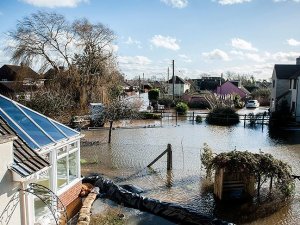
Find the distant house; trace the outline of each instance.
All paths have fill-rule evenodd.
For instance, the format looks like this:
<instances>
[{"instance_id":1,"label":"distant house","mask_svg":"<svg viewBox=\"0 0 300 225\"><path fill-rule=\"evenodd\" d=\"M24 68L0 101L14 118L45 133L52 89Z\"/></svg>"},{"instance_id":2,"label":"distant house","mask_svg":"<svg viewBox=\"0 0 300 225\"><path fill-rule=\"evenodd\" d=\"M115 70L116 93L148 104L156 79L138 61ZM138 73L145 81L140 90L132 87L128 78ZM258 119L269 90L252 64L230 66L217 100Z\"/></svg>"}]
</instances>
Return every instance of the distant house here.
<instances>
[{"instance_id":1,"label":"distant house","mask_svg":"<svg viewBox=\"0 0 300 225\"><path fill-rule=\"evenodd\" d=\"M36 112L20 104L0 95L0 152L1 156L0 175L0 221L8 225L17 224L27 225L42 224L55 224L55 220L61 220L66 217L71 218L74 214L76 207L80 207L81 201L78 197L81 189L80 158L80 138L82 137L80 133L62 124ZM14 207L15 211L9 211Z\"/></svg>"},{"instance_id":2,"label":"distant house","mask_svg":"<svg viewBox=\"0 0 300 225\"><path fill-rule=\"evenodd\" d=\"M14 95L23 94L27 92L37 90L35 89L39 87L44 85L44 79L38 74L29 67L28 66L20 65L21 66L13 65L3 65L0 69L0 93L6 95L10 95L10 96Z\"/></svg>"},{"instance_id":3,"label":"distant house","mask_svg":"<svg viewBox=\"0 0 300 225\"><path fill-rule=\"evenodd\" d=\"M274 67L272 77L271 103L270 108L271 112L278 110L285 104L285 105L292 114L295 117L296 121L300 122L300 81L299 83L300 77L300 56L297 60L295 65L285 64L275 64Z\"/></svg>"},{"instance_id":4,"label":"distant house","mask_svg":"<svg viewBox=\"0 0 300 225\"><path fill-rule=\"evenodd\" d=\"M220 86L217 87L214 92L219 95L223 97L231 96L235 94L239 95L242 98L240 99L244 99L247 98L250 94L250 92L242 86L240 81L228 81L226 82Z\"/></svg>"},{"instance_id":5,"label":"distant house","mask_svg":"<svg viewBox=\"0 0 300 225\"><path fill-rule=\"evenodd\" d=\"M176 97L180 97L184 95L182 94L189 92L191 84L188 82L184 80L178 76L174 76L174 82L173 79L169 79L171 80L167 81L167 85L168 95L173 95L173 86L174 88L174 96Z\"/></svg>"},{"instance_id":6,"label":"distant house","mask_svg":"<svg viewBox=\"0 0 300 225\"><path fill-rule=\"evenodd\" d=\"M200 79L191 79L191 83L195 90L198 91L203 91L207 90L209 91L213 91L221 84L225 83L225 79L222 77L203 77Z\"/></svg>"}]
</instances>

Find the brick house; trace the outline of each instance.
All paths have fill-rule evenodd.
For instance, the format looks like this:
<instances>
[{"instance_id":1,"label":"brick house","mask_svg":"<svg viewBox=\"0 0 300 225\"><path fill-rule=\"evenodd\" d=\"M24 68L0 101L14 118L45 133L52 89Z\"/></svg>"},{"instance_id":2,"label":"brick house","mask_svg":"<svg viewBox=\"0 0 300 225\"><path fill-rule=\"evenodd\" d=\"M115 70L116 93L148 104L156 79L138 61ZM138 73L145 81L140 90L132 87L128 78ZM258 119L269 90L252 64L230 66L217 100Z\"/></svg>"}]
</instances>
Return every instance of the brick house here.
<instances>
[{"instance_id":1,"label":"brick house","mask_svg":"<svg viewBox=\"0 0 300 225\"><path fill-rule=\"evenodd\" d=\"M231 96L235 94L239 95L241 98L241 99L245 100L250 94L250 92L242 86L240 81L228 81L222 84L222 85L217 87L214 91L217 94L225 98L229 96Z\"/></svg>"},{"instance_id":2,"label":"brick house","mask_svg":"<svg viewBox=\"0 0 300 225\"><path fill-rule=\"evenodd\" d=\"M82 202L78 197L81 189L80 156L80 138L83 136L78 132L62 124L36 112L20 104L0 95L0 154L5 156L2 161L0 169L0 200L5 203L0 205L0 216L4 212L7 204L16 192L19 197L19 202L9 221L5 224L17 224L28 225L47 224L47 221L53 221L53 215L49 209L56 210L54 202L46 204L34 194L35 190L30 189L31 184L37 184L50 190L61 202L66 209L68 218L72 217ZM31 190L30 194L24 194L22 190Z\"/></svg>"},{"instance_id":3,"label":"brick house","mask_svg":"<svg viewBox=\"0 0 300 225\"><path fill-rule=\"evenodd\" d=\"M31 92L44 85L44 78L34 71L29 67L24 65L16 66L18 65L3 65L0 69L0 94L6 95L7 96L11 96L15 97L16 95L25 94Z\"/></svg>"}]
</instances>

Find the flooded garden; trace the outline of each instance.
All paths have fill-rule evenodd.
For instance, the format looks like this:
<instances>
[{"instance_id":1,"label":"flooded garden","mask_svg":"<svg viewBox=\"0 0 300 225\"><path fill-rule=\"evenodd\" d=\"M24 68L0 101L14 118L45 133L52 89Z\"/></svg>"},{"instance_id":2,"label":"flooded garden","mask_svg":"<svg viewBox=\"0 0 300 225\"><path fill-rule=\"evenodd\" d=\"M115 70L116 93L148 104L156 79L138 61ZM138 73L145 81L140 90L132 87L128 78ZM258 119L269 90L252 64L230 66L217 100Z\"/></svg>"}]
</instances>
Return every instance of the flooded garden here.
<instances>
[{"instance_id":1,"label":"flooded garden","mask_svg":"<svg viewBox=\"0 0 300 225\"><path fill-rule=\"evenodd\" d=\"M138 121L132 122L126 121L117 125L112 134L112 142L107 144L108 133L107 129L83 131L85 135L81 150L82 175L87 175L94 173L102 174L111 179L118 184L132 184L144 189L143 195L163 201L177 203L183 206L209 216L216 216L215 202L212 195L203 193L205 172L201 164L200 155L205 142L215 153L228 152L234 150L257 153L262 152L271 154L276 158L288 163L292 168L295 175L300 175L300 131L282 131L278 132L270 131L266 125L263 130L260 124L255 127L245 126L241 122L237 125L230 127L208 125L204 122L198 124L194 124L186 118L179 118L176 126L174 119L164 118L161 126L161 121ZM293 200L277 212L267 217L259 219L249 223L242 223L251 225L262 224L295 225L300 223L300 182L296 181L296 190ZM150 169L146 166L167 148L167 144L171 144L173 152L173 167L172 171L167 171L167 157L165 156L156 162ZM246 113L241 110L240 114Z\"/></svg>"}]
</instances>

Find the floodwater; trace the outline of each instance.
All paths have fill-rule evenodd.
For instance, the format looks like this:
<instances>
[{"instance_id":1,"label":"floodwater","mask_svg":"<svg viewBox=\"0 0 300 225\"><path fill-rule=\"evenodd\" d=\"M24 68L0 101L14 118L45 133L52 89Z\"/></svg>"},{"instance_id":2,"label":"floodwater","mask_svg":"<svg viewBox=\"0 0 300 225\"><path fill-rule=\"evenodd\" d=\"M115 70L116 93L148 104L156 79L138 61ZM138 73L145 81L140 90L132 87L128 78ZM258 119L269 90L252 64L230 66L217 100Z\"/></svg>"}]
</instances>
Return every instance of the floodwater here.
<instances>
[{"instance_id":1,"label":"floodwater","mask_svg":"<svg viewBox=\"0 0 300 225\"><path fill-rule=\"evenodd\" d=\"M203 195L201 189L204 182L202 178L205 174L200 161L201 150L205 142L216 153L225 152L233 150L270 153L275 157L291 164L294 175L300 175L300 131L289 131L277 133L270 132L265 125L263 130L260 124L253 128L245 126L241 123L232 127L227 127L207 125L204 121L200 124L193 124L185 118L179 118L177 126L174 119L164 118L160 128L160 121L139 121L140 128L134 129L126 129L119 126L134 126L138 123L124 122L115 126L119 127L112 131L112 144L107 143L108 130L84 131L85 139L95 143L90 146L81 146L81 158L83 159L82 172L84 176L92 172L103 174L119 184L133 184L145 189L143 195L165 201L178 203L208 215L214 216L214 202L211 195ZM272 224L281 225L300 225L300 181L296 181L296 193L293 202L271 216L246 224L250 225L268 225ZM168 143L172 144L173 156L173 168L171 172L167 172L166 168L167 164L166 155L153 165L151 169L147 169L147 165L166 149ZM248 113L248 111L241 111L240 114Z\"/></svg>"}]
</instances>

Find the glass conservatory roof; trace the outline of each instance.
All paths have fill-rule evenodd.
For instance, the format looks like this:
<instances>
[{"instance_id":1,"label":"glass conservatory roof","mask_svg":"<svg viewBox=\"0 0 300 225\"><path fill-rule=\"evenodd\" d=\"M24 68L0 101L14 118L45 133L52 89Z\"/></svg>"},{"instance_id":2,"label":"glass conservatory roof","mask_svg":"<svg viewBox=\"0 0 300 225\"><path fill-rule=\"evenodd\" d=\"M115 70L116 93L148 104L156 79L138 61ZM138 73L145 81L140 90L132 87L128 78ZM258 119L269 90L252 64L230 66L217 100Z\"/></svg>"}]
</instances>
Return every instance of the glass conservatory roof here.
<instances>
[{"instance_id":1,"label":"glass conservatory roof","mask_svg":"<svg viewBox=\"0 0 300 225\"><path fill-rule=\"evenodd\" d=\"M11 126L21 139L22 138L32 149L40 149L48 145L55 144L59 142L64 139L67 139L72 137L79 136L80 133L70 128L47 117L24 106L10 99L0 95L0 116Z\"/></svg>"}]
</instances>

